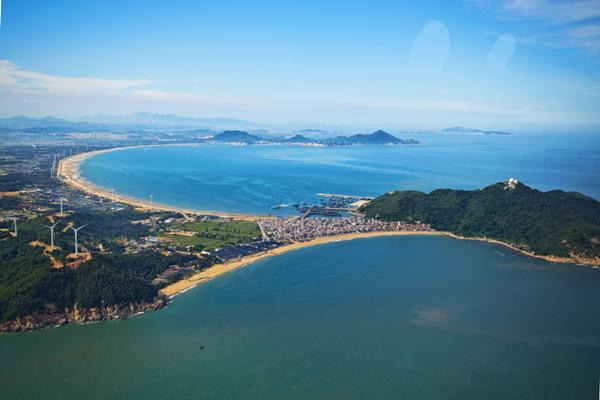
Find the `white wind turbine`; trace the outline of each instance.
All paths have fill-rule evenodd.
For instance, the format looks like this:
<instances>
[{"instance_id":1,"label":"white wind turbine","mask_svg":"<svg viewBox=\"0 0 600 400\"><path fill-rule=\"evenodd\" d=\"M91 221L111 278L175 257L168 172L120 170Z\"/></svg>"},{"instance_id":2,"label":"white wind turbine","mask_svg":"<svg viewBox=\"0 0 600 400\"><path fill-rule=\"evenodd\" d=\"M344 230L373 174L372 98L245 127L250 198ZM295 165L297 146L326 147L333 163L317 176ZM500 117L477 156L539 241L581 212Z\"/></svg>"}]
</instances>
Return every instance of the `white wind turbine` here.
<instances>
[{"instance_id":1,"label":"white wind turbine","mask_svg":"<svg viewBox=\"0 0 600 400\"><path fill-rule=\"evenodd\" d=\"M17 218L15 217L13 217L13 222L12 226L14 229L14 237L17 237L18 232L17 227Z\"/></svg>"},{"instance_id":2,"label":"white wind turbine","mask_svg":"<svg viewBox=\"0 0 600 400\"><path fill-rule=\"evenodd\" d=\"M54 240L55 234L54 229L58 224L60 221L60 220L55 223L56 224L50 225L43 225L46 227L50 229L51 245L51 253L54 249Z\"/></svg>"},{"instance_id":3,"label":"white wind turbine","mask_svg":"<svg viewBox=\"0 0 600 400\"><path fill-rule=\"evenodd\" d=\"M78 253L78 231L86 227L87 225L87 224L77 228L75 228L71 226L72 231L73 229L74 235L75 254L77 257Z\"/></svg>"}]
</instances>

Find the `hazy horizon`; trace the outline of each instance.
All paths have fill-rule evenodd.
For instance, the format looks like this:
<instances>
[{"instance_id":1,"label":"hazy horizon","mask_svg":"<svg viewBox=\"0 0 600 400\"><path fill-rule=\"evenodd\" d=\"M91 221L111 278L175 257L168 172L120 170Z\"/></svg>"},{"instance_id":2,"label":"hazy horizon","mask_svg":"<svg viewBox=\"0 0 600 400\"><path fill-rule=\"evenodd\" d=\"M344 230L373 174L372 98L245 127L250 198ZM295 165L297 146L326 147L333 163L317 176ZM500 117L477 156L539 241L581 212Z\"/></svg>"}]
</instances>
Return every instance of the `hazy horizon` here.
<instances>
[{"instance_id":1,"label":"hazy horizon","mask_svg":"<svg viewBox=\"0 0 600 400\"><path fill-rule=\"evenodd\" d=\"M228 117L266 124L293 124L329 126L383 126L408 129L438 130L452 125L497 130L545 130L588 131L600 128L600 68L600 2L594 0L570 1L457 0L437 4L378 2L367 4L348 2L286 4L268 1L202 5L184 0L172 3L132 1L110 4L101 1L45 3L3 0L0 33L0 114L4 117L23 115L34 117L50 116L71 119L101 114L124 115L140 112L156 112L202 118Z\"/></svg>"}]
</instances>

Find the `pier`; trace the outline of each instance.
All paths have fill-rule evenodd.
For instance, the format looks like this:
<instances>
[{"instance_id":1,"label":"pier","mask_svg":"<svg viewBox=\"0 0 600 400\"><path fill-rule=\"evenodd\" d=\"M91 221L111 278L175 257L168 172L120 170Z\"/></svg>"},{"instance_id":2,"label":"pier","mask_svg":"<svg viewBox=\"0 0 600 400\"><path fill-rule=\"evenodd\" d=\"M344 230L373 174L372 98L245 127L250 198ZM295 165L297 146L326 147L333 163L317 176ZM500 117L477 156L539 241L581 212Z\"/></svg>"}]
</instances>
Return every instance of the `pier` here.
<instances>
[{"instance_id":1,"label":"pier","mask_svg":"<svg viewBox=\"0 0 600 400\"><path fill-rule=\"evenodd\" d=\"M373 198L374 197L368 196L347 195L341 194L320 193L317 193L318 196L323 197L335 197L347 199L372 200Z\"/></svg>"}]
</instances>

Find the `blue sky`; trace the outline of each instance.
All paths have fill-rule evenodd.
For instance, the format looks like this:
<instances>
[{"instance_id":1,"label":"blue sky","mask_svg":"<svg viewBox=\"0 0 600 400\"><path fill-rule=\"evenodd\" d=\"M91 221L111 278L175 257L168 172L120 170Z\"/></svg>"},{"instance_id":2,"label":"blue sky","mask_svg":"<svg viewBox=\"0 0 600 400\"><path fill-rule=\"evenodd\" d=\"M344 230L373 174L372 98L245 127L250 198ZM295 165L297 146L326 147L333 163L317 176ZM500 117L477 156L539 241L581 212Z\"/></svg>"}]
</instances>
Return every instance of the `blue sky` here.
<instances>
[{"instance_id":1,"label":"blue sky","mask_svg":"<svg viewBox=\"0 0 600 400\"><path fill-rule=\"evenodd\" d=\"M492 129L594 129L600 126L600 9L600 0L551 1L547 0L469 0L436 2L410 1L217 1L136 1L2 0L2 24L0 30L0 116L17 115L75 117L97 114L123 114L144 111L202 117L227 116L262 122L352 125L358 124L430 129L461 125Z\"/></svg>"}]
</instances>

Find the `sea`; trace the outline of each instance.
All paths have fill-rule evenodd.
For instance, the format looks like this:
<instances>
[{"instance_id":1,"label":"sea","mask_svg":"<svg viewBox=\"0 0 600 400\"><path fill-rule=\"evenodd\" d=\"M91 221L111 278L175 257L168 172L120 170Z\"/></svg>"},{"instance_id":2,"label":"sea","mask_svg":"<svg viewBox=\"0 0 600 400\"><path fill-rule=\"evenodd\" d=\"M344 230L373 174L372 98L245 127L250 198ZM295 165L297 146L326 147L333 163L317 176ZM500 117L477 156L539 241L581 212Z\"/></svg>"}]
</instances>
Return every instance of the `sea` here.
<instances>
[{"instance_id":1,"label":"sea","mask_svg":"<svg viewBox=\"0 0 600 400\"><path fill-rule=\"evenodd\" d=\"M124 194L148 200L152 194L154 202L191 209L265 215L295 215L292 205L317 202L319 193L339 194L359 196L375 196L394 190L416 190L428 192L440 188L477 189L512 177L530 186L544 191L558 189L579 192L600 200L600 136L587 134L559 135L530 134L509 136L461 135L418 135L419 145L319 147L276 145L253 145L249 146L219 145L144 147L101 154L85 161L80 170L83 177L96 184ZM282 204L289 207L274 208Z\"/></svg>"},{"instance_id":2,"label":"sea","mask_svg":"<svg viewBox=\"0 0 600 400\"><path fill-rule=\"evenodd\" d=\"M126 320L52 328L36 332L0 335L0 399L11 399L530 399L597 399L600 374L600 269L553 263L519 256L498 245L440 237L404 236L371 238L323 244L264 259L176 296L166 309L136 316ZM371 196L397 189L432 190L439 187L474 189L512 177L540 190L564 189L600 198L600 141L592 136L517 135L506 137L424 137L422 145L321 148L282 146L232 146L152 147L119 151L90 158L82 167L86 179L129 195L144 197L154 192L155 200L173 206L220 211L257 213L292 212L272 209L272 205L312 200L320 192Z\"/></svg>"}]
</instances>

